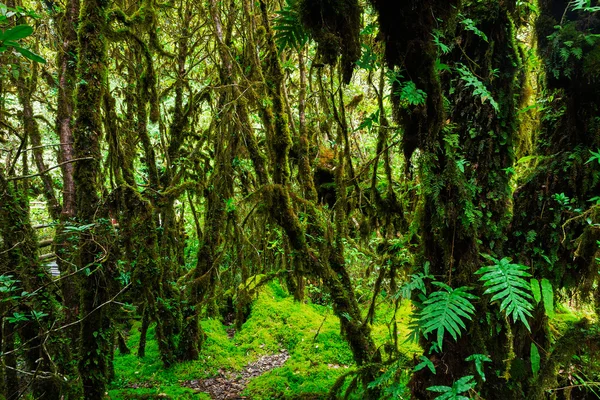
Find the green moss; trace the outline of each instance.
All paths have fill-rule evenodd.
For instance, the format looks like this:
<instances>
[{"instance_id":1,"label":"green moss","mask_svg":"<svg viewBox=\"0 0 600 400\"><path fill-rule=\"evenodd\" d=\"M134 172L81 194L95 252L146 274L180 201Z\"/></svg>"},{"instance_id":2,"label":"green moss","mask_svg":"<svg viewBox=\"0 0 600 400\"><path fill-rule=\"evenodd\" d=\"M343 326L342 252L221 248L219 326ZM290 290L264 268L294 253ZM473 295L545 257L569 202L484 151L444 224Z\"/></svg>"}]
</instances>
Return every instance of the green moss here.
<instances>
[{"instance_id":1,"label":"green moss","mask_svg":"<svg viewBox=\"0 0 600 400\"><path fill-rule=\"evenodd\" d=\"M353 366L353 358L350 350L340 334L339 320L326 307L297 303L283 291L279 283L271 283L259 297L253 307L253 314L236 338L241 348L262 353L271 353L284 347L290 354L290 358L283 367L271 371L251 381L245 393L253 399L296 398L301 395L311 394L321 396L325 396L337 378Z\"/></svg>"},{"instance_id":2,"label":"green moss","mask_svg":"<svg viewBox=\"0 0 600 400\"><path fill-rule=\"evenodd\" d=\"M166 399L164 400L173 399L193 399L208 400L211 398L206 394L196 394L193 390L182 387L178 385L162 385L152 388L127 389L123 390L110 390L109 395L110 399L115 400L144 399L144 400L157 399Z\"/></svg>"},{"instance_id":3,"label":"green moss","mask_svg":"<svg viewBox=\"0 0 600 400\"><path fill-rule=\"evenodd\" d=\"M205 320L200 323L207 337L198 360L181 363L167 369L163 367L155 337L155 326L149 327L146 357L139 358L133 354L115 356L116 377L110 392L111 399L155 398L162 393L172 398L185 399L189 392L179 386L183 381L201 379L214 376L221 370L240 371L249 363L264 355L277 353L285 349L291 356L283 366L270 371L250 381L244 394L254 399L295 398L324 398L338 377L355 369L353 355L340 333L340 323L329 307L295 302L277 280L263 286L255 299L248 319L232 339L228 337L226 327L217 320ZM391 340L391 330L387 325L393 318L394 306L385 301L380 304L372 326L373 335L378 346ZM400 351L407 356L422 352L416 344L402 341L408 334L407 326L412 306L407 302L400 306L396 314L398 324ZM142 322L135 322L126 342L130 348L136 348L140 338L139 328ZM130 389L137 385L150 388Z\"/></svg>"},{"instance_id":4,"label":"green moss","mask_svg":"<svg viewBox=\"0 0 600 400\"><path fill-rule=\"evenodd\" d=\"M422 350L418 344L407 340L410 333L409 324L412 318L412 304L408 301L403 301L396 312L395 317L398 329L398 340L399 352L412 359L412 354L421 354ZM378 347L387 342L393 342L393 331L391 325L388 327L393 319L394 313L394 305L389 301L385 301L377 305L377 313L373 321L372 330L373 337Z\"/></svg>"}]
</instances>

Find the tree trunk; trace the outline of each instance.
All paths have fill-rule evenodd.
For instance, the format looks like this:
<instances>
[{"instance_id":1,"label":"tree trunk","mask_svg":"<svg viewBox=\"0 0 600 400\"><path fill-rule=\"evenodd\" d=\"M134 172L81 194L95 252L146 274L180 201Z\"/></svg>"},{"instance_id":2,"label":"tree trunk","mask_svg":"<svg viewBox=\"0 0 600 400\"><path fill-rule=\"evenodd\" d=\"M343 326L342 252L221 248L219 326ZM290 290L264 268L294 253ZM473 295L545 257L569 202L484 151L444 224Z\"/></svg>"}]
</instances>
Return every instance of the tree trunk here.
<instances>
[{"instance_id":1,"label":"tree trunk","mask_svg":"<svg viewBox=\"0 0 600 400\"><path fill-rule=\"evenodd\" d=\"M104 90L107 84L106 61L106 10L109 3L105 0L82 0L78 36L78 54L76 106L77 117L74 132L73 131L75 158L86 158L75 164L74 173L77 219L81 226L92 225L81 233L79 242L78 267L87 271L86 276L81 279L80 287L81 337L79 371L83 385L85 398L91 400L99 400L104 398L109 370L109 357L111 342L111 320L105 303L109 301L108 284L111 275L105 263L107 255L93 237L93 233L100 233L100 222L96 220L96 214L100 206L99 190L100 178L100 162L101 158L99 141L102 133L101 110Z\"/></svg>"}]
</instances>

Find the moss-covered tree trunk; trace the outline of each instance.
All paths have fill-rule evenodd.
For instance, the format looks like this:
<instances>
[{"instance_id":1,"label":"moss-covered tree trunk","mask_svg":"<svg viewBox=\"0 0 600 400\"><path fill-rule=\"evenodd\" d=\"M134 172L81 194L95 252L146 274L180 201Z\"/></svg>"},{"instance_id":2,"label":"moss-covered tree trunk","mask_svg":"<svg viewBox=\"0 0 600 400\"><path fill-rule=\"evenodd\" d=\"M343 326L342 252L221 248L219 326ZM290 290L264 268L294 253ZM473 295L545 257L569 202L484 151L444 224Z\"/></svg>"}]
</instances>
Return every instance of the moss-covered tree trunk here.
<instances>
[{"instance_id":1,"label":"moss-covered tree trunk","mask_svg":"<svg viewBox=\"0 0 600 400\"><path fill-rule=\"evenodd\" d=\"M514 137L516 133L516 109L520 83L518 72L520 63L512 18L516 2L463 2L463 7L456 10L451 2L430 1L423 4L396 5L386 1L372 1L379 14L380 26L386 40L386 59L390 65L404 70L393 88L397 118L404 128L403 148L409 174L411 157L417 147L421 152L418 163L418 171L423 190L421 218L422 262L427 262L436 279L454 287L479 286L475 272L483 265L479 253L503 255L510 210L510 186L506 169L512 166ZM435 375L424 369L413 375L411 382L412 393L422 399L432 395L425 388L435 385L451 385L460 378L474 373L474 363L464 360L472 354L492 355L493 361L482 390L484 397L520 396L507 386L501 377L513 340L504 318L494 306L488 306L485 298L478 302L474 322L456 342L447 335L443 343L443 351L431 352L429 358L439 367ZM422 104L408 105L398 92L407 77L427 95ZM472 83L475 79L488 93L488 100L474 93ZM467 17L476 22L478 31L464 28ZM395 24L398 11L409 24ZM422 346L429 350L431 342L422 338ZM445 49L435 43L434 38L449 46ZM457 22L457 11L462 13L463 20ZM443 62L452 69L443 69Z\"/></svg>"},{"instance_id":2,"label":"moss-covered tree trunk","mask_svg":"<svg viewBox=\"0 0 600 400\"><path fill-rule=\"evenodd\" d=\"M443 129L437 145L445 150L439 172L426 176L432 172L425 163L422 167L423 178L427 183L423 226L431 226L423 235L425 243L425 259L431 263L432 273L454 287L479 285L475 272L483 265L480 253L503 256L510 209L509 175L505 172L513 163L513 145L517 128L516 110L520 84L519 72L520 63L512 18L514 2L489 2L484 5L468 4L460 11L477 22L483 35L478 35L457 24L457 33L460 43L448 56L448 63L453 62L457 69L454 77L444 77L443 85L451 105L448 123ZM506 370L513 339L507 321L495 306L489 306L487 297L483 295L472 321L463 337L456 342L448 338L444 343L444 351L432 359L442 359L448 367L434 376L424 372L417 374L413 380L417 394L422 392L428 384L444 384L450 386L455 381L473 372L474 363L464 360L472 354L484 354L492 358L482 390L482 395L509 398L522 396L505 385ZM483 102L474 92L467 79L475 76L487 89L491 98ZM426 382L418 382L419 376ZM456 62L466 60L464 64Z\"/></svg>"},{"instance_id":3,"label":"moss-covered tree trunk","mask_svg":"<svg viewBox=\"0 0 600 400\"><path fill-rule=\"evenodd\" d=\"M79 241L78 268L86 271L80 282L80 318L81 318L79 371L83 385L85 399L98 400L103 398L106 390L111 339L111 323L108 309L104 304L109 301L108 281L111 275L104 264L108 255L94 238L94 233L100 231L97 215L100 205L99 191L101 182L100 167L100 140L102 133L101 113L103 96L107 83L106 65L107 61L106 36L108 0L83 0L81 4L81 8L78 33L78 55L76 101L76 121L74 131L74 149L76 158L84 159L75 163L74 176L76 195L77 223L87 228L83 229Z\"/></svg>"},{"instance_id":4,"label":"moss-covered tree trunk","mask_svg":"<svg viewBox=\"0 0 600 400\"><path fill-rule=\"evenodd\" d=\"M239 139L235 130L234 118L231 113L234 109L228 107L227 103L235 99L236 90L233 83L234 76L231 61L226 53L227 41L230 36L229 32L234 26L230 23L223 27L219 10L216 1L209 1L209 12L215 31L218 51L222 58L222 63L219 69L220 81L223 86L233 86L218 93L217 110L221 116L215 122L212 134L214 146L214 166L205 191L206 203L202 243L198 251L196 266L190 275L189 292L190 311L186 317L185 327L181 342L180 357L184 360L190 360L197 359L204 339L204 334L199 323L199 317L202 313L205 306L210 310L215 301L211 297L215 292L219 263L220 246L222 242L227 217L225 208L226 202L233 198L233 178L232 163Z\"/></svg>"},{"instance_id":5,"label":"moss-covered tree trunk","mask_svg":"<svg viewBox=\"0 0 600 400\"><path fill-rule=\"evenodd\" d=\"M31 74L21 72L14 83L17 88L18 97L21 108L21 118L24 134L31 141L35 164L41 177L43 189L43 193L46 200L48 213L52 220L56 220L60 217L61 207L54 192L54 185L50 176L47 172L47 167L44 158L44 154L39 126L34 116L32 97L36 90L38 83L38 67L36 62L31 67Z\"/></svg>"},{"instance_id":6,"label":"moss-covered tree trunk","mask_svg":"<svg viewBox=\"0 0 600 400\"><path fill-rule=\"evenodd\" d=\"M49 287L50 278L39 261L37 254L38 246L37 237L31 225L29 215L29 199L22 182L16 181L9 182L0 170L0 196L3 200L0 205L0 235L4 241L7 263L11 268L13 277L22 287L22 291L36 294L35 302L20 301L13 304L19 312L27 316L25 321L17 322L5 320L5 339L10 350L16 340L16 333L24 347L19 349L17 354L24 353L27 370L39 372L28 376L33 393L37 398L48 399L60 399L62 381L55 373L52 356L60 353L60 344L57 345L53 338L48 336L48 331L56 320L57 302ZM12 355L6 361L10 369L15 368L12 364ZM10 391L15 389L11 382L6 388ZM13 323L13 329L6 326ZM6 379L11 378L10 373ZM68 363L69 359L63 360Z\"/></svg>"},{"instance_id":7,"label":"moss-covered tree trunk","mask_svg":"<svg viewBox=\"0 0 600 400\"><path fill-rule=\"evenodd\" d=\"M320 218L314 204L306 201L307 213L314 226L316 235L313 239L315 247L320 247L320 254L315 254L315 250L310 248L292 202L290 191L290 179L291 175L289 155L292 143L283 96L283 75L273 34L268 17L266 1L259 1L263 25L266 33L266 51L264 80L268 101L264 111L265 130L271 158L274 184L263 187L263 195L266 201L269 214L283 229L289 238L289 243L296 259L294 262L306 267L307 271L319 277L331 294L334 311L340 319L343 335L347 340L356 362L361 369L360 377L365 389L365 398L374 399L379 397L377 389L367 388L367 384L375 379L375 371L371 366L380 361L380 355L371 336L370 327L363 320L345 264L342 241L345 234L346 218L345 201L341 202L337 210L335 228L332 232ZM344 115L340 113L340 136L338 137L339 155L342 165L347 159L347 143L344 136ZM339 195L345 194L346 169L339 165L337 184ZM343 70L343 80L349 80L352 71Z\"/></svg>"},{"instance_id":8,"label":"moss-covered tree trunk","mask_svg":"<svg viewBox=\"0 0 600 400\"><path fill-rule=\"evenodd\" d=\"M535 26L538 48L545 76L543 90L546 105L541 112L540 130L535 137L536 166L521 177L514 195L514 215L509 243L512 253L531 268L534 278L550 280L556 294L562 289L572 294L575 301L595 298L598 305L598 263L596 259L600 234L587 220L597 223L600 219L600 213L590 200L598 195L600 188L600 162L589 159L600 147L600 126L597 121L600 110L600 42L590 38L600 33L600 16L593 12L573 9L574 2L559 0L541 0L539 4L540 13ZM532 334L522 329L515 332L515 358L513 370L520 372L521 385L527 399L544 399L546 390L571 384L566 377L559 374L560 369L569 370L574 357L583 351L581 344L594 339L594 329L587 329L588 321L584 318L557 339L549 326L548 319L540 304L531 322ZM540 374L530 379L528 336L538 345L541 358ZM573 397L586 395L582 388L576 387L570 392Z\"/></svg>"},{"instance_id":9,"label":"moss-covered tree trunk","mask_svg":"<svg viewBox=\"0 0 600 400\"><path fill-rule=\"evenodd\" d=\"M69 224L73 224L76 213L76 206L74 172L75 165L70 161L74 159L73 136L74 114L74 98L76 79L76 71L78 43L76 30L79 16L79 0L68 0L63 11L55 17L58 35L60 39L57 44L57 93L56 130L60 145L58 153L58 160L61 164L62 182L62 200L60 218L60 223L57 227L54 239L54 251L57 256L57 264L60 273L66 275L74 272L75 241L69 233L64 231L64 227ZM76 279L64 279L60 281L65 324L72 324L79 317L79 292ZM74 324L65 331L73 344L79 339L79 327ZM77 375L77 368L67 363L61 363L65 373ZM69 350L75 355L76 351L72 346ZM81 389L80 385L72 385L71 389L77 386Z\"/></svg>"}]
</instances>

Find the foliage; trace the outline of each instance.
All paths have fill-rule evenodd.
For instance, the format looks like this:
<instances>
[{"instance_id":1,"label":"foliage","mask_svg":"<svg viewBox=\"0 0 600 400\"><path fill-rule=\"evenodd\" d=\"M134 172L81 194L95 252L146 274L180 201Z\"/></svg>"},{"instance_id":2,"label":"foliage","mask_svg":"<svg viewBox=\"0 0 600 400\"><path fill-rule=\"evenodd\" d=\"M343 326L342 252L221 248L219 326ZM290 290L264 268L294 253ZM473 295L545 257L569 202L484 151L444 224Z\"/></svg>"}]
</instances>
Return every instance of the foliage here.
<instances>
[{"instance_id":1,"label":"foliage","mask_svg":"<svg viewBox=\"0 0 600 400\"><path fill-rule=\"evenodd\" d=\"M530 359L532 371L534 375L535 377L539 371L540 367L540 355L537 346L532 341L531 345L530 354Z\"/></svg>"},{"instance_id":2,"label":"foliage","mask_svg":"<svg viewBox=\"0 0 600 400\"><path fill-rule=\"evenodd\" d=\"M532 316L531 311L533 308L531 301L533 298L530 292L532 286L523 278L531 276L527 271L528 267L518 264L511 263L511 258L504 257L500 261L489 255L484 255L484 257L495 264L481 268L475 273L481 275L480 280L484 282L484 287L487 287L483 294L492 294L491 302L500 301L500 310L513 317L514 321L520 320L530 331L530 327L527 318Z\"/></svg>"},{"instance_id":3,"label":"foliage","mask_svg":"<svg viewBox=\"0 0 600 400\"><path fill-rule=\"evenodd\" d=\"M455 382L453 384L451 387L445 386L431 386L426 389L441 394L436 397L435 396L435 400L467 400L470 398L461 394L468 392L476 386L476 381L474 380L474 376L470 375L461 378Z\"/></svg>"},{"instance_id":4,"label":"foliage","mask_svg":"<svg viewBox=\"0 0 600 400\"><path fill-rule=\"evenodd\" d=\"M427 93L422 90L417 88L416 84L411 80L404 81L401 73L393 71L388 71L388 80L391 85L396 85L398 88L395 93L399 98L400 100L405 102L409 105L421 105L425 103L427 97Z\"/></svg>"},{"instance_id":5,"label":"foliage","mask_svg":"<svg viewBox=\"0 0 600 400\"><path fill-rule=\"evenodd\" d=\"M483 32L477 28L476 23L473 19L469 18L465 18L460 21L460 23L464 26L464 30L471 31L476 35L486 42L488 42L488 39L484 32Z\"/></svg>"},{"instance_id":6,"label":"foliage","mask_svg":"<svg viewBox=\"0 0 600 400\"><path fill-rule=\"evenodd\" d=\"M406 101L410 105L421 105L425 103L427 95L423 90L418 89L413 81L409 81L404 83L401 88L399 94L400 99Z\"/></svg>"},{"instance_id":7,"label":"foliage","mask_svg":"<svg viewBox=\"0 0 600 400\"><path fill-rule=\"evenodd\" d=\"M10 49L14 50L30 60L40 63L46 63L45 59L26 48L21 45L21 40L33 35L33 27L26 24L20 24L5 30L0 30L0 54ZM0 29L8 19L14 16L29 15L33 17L38 17L35 13L29 12L21 7L17 8L12 8L0 3Z\"/></svg>"},{"instance_id":8,"label":"foliage","mask_svg":"<svg viewBox=\"0 0 600 400\"><path fill-rule=\"evenodd\" d=\"M474 361L477 373L478 373L483 382L487 381L486 380L484 369L484 363L487 362L492 362L492 360L487 356L483 354L473 354L471 355L464 360L467 361Z\"/></svg>"},{"instance_id":9,"label":"foliage","mask_svg":"<svg viewBox=\"0 0 600 400\"><path fill-rule=\"evenodd\" d=\"M425 282L426 279L431 279L435 278L429 273L429 267L430 263L426 262L423 267L423 271L411 275L409 280L402 285L399 290L395 295L396 300L400 297L408 300L411 299L413 295L413 291L418 290L422 295L426 295L427 293Z\"/></svg>"},{"instance_id":10,"label":"foliage","mask_svg":"<svg viewBox=\"0 0 600 400\"><path fill-rule=\"evenodd\" d=\"M600 6L592 6L592 0L573 0L570 4L572 9L575 10L581 10L587 12L591 12L591 13L600 11Z\"/></svg>"},{"instance_id":11,"label":"foliage","mask_svg":"<svg viewBox=\"0 0 600 400\"><path fill-rule=\"evenodd\" d=\"M475 313L475 308L470 300L478 299L476 295L469 293L470 287L461 287L454 289L444 283L438 282L431 283L441 289L431 293L423 303L423 308L419 314L419 327L425 338L431 332L436 331L436 344L441 351L445 332L447 331L455 341L461 334L461 330L467 329L463 319L472 320L472 317Z\"/></svg>"},{"instance_id":12,"label":"foliage","mask_svg":"<svg viewBox=\"0 0 600 400\"><path fill-rule=\"evenodd\" d=\"M473 88L473 96L477 96L481 99L481 103L489 102L496 112L499 112L499 104L493 99L492 95L485 85L469 70L469 68L462 64L459 64L456 68L456 70L459 74L461 79L464 83L467 88Z\"/></svg>"},{"instance_id":13,"label":"foliage","mask_svg":"<svg viewBox=\"0 0 600 400\"><path fill-rule=\"evenodd\" d=\"M599 149L595 152L591 150L590 149L590 154L592 155L586 163L587 164L594 161L597 161L600 166L600 149Z\"/></svg>"},{"instance_id":14,"label":"foliage","mask_svg":"<svg viewBox=\"0 0 600 400\"><path fill-rule=\"evenodd\" d=\"M277 15L274 21L273 28L275 32L275 39L278 46L279 50L290 48L299 50L307 43L309 39L308 35L300 21L300 17L299 13L297 0L286 0L285 6L277 12Z\"/></svg>"},{"instance_id":15,"label":"foliage","mask_svg":"<svg viewBox=\"0 0 600 400\"><path fill-rule=\"evenodd\" d=\"M546 315L550 318L554 318L554 309L553 290L551 282L547 279L542 279L541 284L541 293L544 307Z\"/></svg>"},{"instance_id":16,"label":"foliage","mask_svg":"<svg viewBox=\"0 0 600 400\"><path fill-rule=\"evenodd\" d=\"M598 1L522 1L415 1L300 0L244 2L233 8L219 1L133 4L86 0L79 15L76 1L34 4L35 10L0 5L0 162L0 302L3 306L2 360L4 377L0 397L45 398L43 385L60 381L61 392L93 377L94 400L103 398L106 383L111 398L189 398L197 396L181 383L236 372L261 356L286 350L291 356L284 365L251 380L242 396L256 399L329 397L342 393L347 398L451 398L540 397L567 386L574 398L600 379L597 319L590 300L598 295L600 150L597 87L600 62ZM113 334L141 350L147 339L145 355L117 354L111 377ZM56 258L62 277L54 282L41 264ZM74 185L79 199L62 210ZM70 352L65 343L82 343L82 353ZM500 255L486 264L480 262L479 253ZM83 398L89 395L57 393L52 398ZM14 202L4 201L8 190L17 194ZM565 311L565 298L576 311Z\"/></svg>"},{"instance_id":17,"label":"foliage","mask_svg":"<svg viewBox=\"0 0 600 400\"><path fill-rule=\"evenodd\" d=\"M409 390L407 386L407 382L409 378L409 373L406 368L405 364L403 360L399 360L390 366L376 379L368 384L369 388L383 388L382 399L408 399L410 395Z\"/></svg>"},{"instance_id":18,"label":"foliage","mask_svg":"<svg viewBox=\"0 0 600 400\"><path fill-rule=\"evenodd\" d=\"M436 371L435 366L431 361L430 359L424 356L419 356L419 359L422 361L414 367L414 371L416 372L422 369L427 368L431 371L432 374L436 374Z\"/></svg>"}]
</instances>

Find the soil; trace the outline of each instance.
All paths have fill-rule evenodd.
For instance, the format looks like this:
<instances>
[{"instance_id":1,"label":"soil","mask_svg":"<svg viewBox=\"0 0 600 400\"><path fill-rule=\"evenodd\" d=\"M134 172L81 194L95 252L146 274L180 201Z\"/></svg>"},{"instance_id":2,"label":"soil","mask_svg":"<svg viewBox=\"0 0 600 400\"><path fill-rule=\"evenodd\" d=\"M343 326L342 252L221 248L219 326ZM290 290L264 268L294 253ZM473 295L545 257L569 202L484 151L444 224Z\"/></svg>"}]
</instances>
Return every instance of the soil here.
<instances>
[{"instance_id":1,"label":"soil","mask_svg":"<svg viewBox=\"0 0 600 400\"><path fill-rule=\"evenodd\" d=\"M182 386L194 389L199 392L204 392L209 394L213 400L219 400L248 399L240 394L244 390L249 380L259 376L270 370L280 367L290 358L289 353L285 350L281 350L279 354L267 355L262 357L255 361L248 364L242 371L236 372L220 370L218 376L200 380L185 381Z\"/></svg>"}]
</instances>

